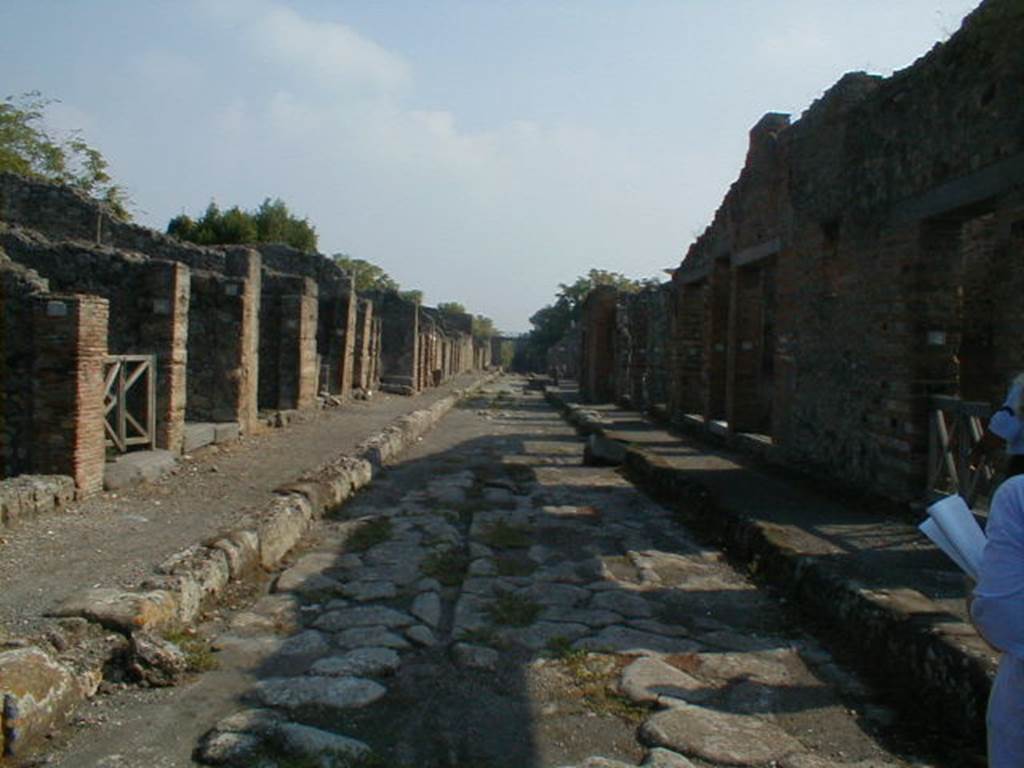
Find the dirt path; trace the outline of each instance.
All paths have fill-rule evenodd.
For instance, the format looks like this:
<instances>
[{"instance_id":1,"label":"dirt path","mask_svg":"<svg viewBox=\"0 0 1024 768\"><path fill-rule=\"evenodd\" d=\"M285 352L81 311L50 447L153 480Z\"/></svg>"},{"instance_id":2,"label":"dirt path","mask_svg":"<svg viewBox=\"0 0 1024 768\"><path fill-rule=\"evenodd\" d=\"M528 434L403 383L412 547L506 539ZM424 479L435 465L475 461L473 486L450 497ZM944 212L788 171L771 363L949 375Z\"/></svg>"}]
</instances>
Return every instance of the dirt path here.
<instances>
[{"instance_id":1,"label":"dirt path","mask_svg":"<svg viewBox=\"0 0 1024 768\"><path fill-rule=\"evenodd\" d=\"M581 441L543 402L504 383L465 408L457 409L397 466L318 528L305 551L277 579L274 591L219 624L203 628L219 651L220 667L175 690L128 692L98 699L82 719L82 729L50 764L63 767L170 768L193 765L192 749L207 763L241 766L348 766L352 768L618 768L638 765L683 768L741 765L787 768L925 766L884 746L893 714L873 701L870 691L797 626L785 607L688 535L665 509L641 494L612 469L581 466Z\"/></svg>"},{"instance_id":2,"label":"dirt path","mask_svg":"<svg viewBox=\"0 0 1024 768\"><path fill-rule=\"evenodd\" d=\"M378 394L371 402L355 402L339 408L308 413L284 429L270 430L226 446L211 446L180 462L177 472L157 482L116 493L102 493L62 513L27 521L14 530L0 530L0 633L27 634L39 626L41 614L74 592L89 586L132 586L153 572L152 567L176 551L198 542L230 524L248 510L264 505L274 489L337 454L352 450L357 444L405 413L425 407L475 378L469 374L414 398Z\"/></svg>"}]
</instances>

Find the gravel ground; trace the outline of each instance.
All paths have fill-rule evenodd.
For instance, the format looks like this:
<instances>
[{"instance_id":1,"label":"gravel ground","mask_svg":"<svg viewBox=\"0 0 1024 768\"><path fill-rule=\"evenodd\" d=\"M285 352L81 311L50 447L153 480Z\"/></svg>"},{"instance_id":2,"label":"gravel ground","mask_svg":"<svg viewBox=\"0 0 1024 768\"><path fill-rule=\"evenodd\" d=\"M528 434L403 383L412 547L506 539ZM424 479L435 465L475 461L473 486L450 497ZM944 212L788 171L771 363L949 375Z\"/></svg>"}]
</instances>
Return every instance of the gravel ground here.
<instances>
[{"instance_id":1,"label":"gravel ground","mask_svg":"<svg viewBox=\"0 0 1024 768\"><path fill-rule=\"evenodd\" d=\"M60 513L26 521L14 529L0 529L0 634L27 635L43 625L42 615L71 594L85 587L133 586L152 573L152 568L172 553L203 540L229 525L246 512L264 505L275 488L332 457L352 450L357 444L401 415L427 406L476 378L466 373L446 385L412 398L377 393L373 400L307 414L283 429L270 429L226 446L210 446L182 459L174 473L157 482L114 493L101 493Z\"/></svg>"}]
</instances>

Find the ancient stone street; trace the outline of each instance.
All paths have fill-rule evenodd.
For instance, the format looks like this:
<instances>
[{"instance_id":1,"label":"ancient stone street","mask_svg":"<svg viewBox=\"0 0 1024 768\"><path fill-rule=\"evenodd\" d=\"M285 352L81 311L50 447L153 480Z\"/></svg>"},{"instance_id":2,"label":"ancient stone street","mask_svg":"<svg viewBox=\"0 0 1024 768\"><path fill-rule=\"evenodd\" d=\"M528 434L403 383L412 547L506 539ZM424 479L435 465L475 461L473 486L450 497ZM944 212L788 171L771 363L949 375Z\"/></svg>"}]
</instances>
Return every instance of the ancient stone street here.
<instances>
[{"instance_id":1,"label":"ancient stone street","mask_svg":"<svg viewBox=\"0 0 1024 768\"><path fill-rule=\"evenodd\" d=\"M730 566L719 551L702 545L664 508L637 490L613 468L583 466L583 442L537 392L524 391L523 380L504 378L455 410L396 466L318 525L280 573L244 607L198 628L213 645L218 666L176 689L135 690L99 698L81 711L78 730L53 759L52 766L165 767L204 764L243 766L392 766L487 768L776 766L787 768L910 766L927 764L888 750L892 714L801 627L783 603Z\"/></svg>"}]
</instances>

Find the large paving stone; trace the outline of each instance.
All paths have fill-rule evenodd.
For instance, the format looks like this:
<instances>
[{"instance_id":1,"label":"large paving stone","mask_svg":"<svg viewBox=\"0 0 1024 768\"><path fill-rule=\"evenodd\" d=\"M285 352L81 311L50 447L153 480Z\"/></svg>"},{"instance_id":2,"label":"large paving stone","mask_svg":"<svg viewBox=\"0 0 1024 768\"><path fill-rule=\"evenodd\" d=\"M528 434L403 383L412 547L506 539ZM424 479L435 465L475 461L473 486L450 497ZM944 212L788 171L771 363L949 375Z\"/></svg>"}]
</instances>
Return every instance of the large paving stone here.
<instances>
[{"instance_id":1,"label":"large paving stone","mask_svg":"<svg viewBox=\"0 0 1024 768\"><path fill-rule=\"evenodd\" d=\"M307 630L287 639L281 646L278 652L280 655L295 658L314 658L324 655L332 649L324 633L314 630Z\"/></svg>"},{"instance_id":2,"label":"large paving stone","mask_svg":"<svg viewBox=\"0 0 1024 768\"><path fill-rule=\"evenodd\" d=\"M594 595L590 602L590 608L609 610L630 618L649 618L654 614L651 606L645 599L638 595L620 591L606 591Z\"/></svg>"},{"instance_id":3,"label":"large paving stone","mask_svg":"<svg viewBox=\"0 0 1024 768\"><path fill-rule=\"evenodd\" d=\"M439 595L435 592L424 592L416 597L411 607L411 613L418 618L431 627L436 628L440 623L442 612L442 607Z\"/></svg>"},{"instance_id":4,"label":"large paving stone","mask_svg":"<svg viewBox=\"0 0 1024 768\"><path fill-rule=\"evenodd\" d=\"M542 606L556 606L567 609L582 605L590 598L591 594L588 590L568 584L560 583L543 583L532 585L523 589L519 590L519 594Z\"/></svg>"},{"instance_id":5,"label":"large paving stone","mask_svg":"<svg viewBox=\"0 0 1024 768\"><path fill-rule=\"evenodd\" d=\"M623 617L613 612L598 609L580 608L567 608L556 606L551 606L544 609L538 619L548 621L561 621L571 623L584 624L593 628L599 628L611 625L624 623Z\"/></svg>"},{"instance_id":6,"label":"large paving stone","mask_svg":"<svg viewBox=\"0 0 1024 768\"><path fill-rule=\"evenodd\" d=\"M397 588L393 582L385 581L372 581L360 580L346 583L341 588L342 594L359 602L367 602L375 600L389 599L397 595Z\"/></svg>"},{"instance_id":7,"label":"large paving stone","mask_svg":"<svg viewBox=\"0 0 1024 768\"><path fill-rule=\"evenodd\" d=\"M650 751L642 764L642 768L697 768L688 758L663 748L655 748Z\"/></svg>"},{"instance_id":8,"label":"large paving stone","mask_svg":"<svg viewBox=\"0 0 1024 768\"><path fill-rule=\"evenodd\" d=\"M740 653L702 653L699 657L700 665L699 670L701 675L718 679L724 682L737 679L747 679L769 686L791 686L796 683L795 676L789 665L800 665L798 655L793 651L785 649L767 651Z\"/></svg>"},{"instance_id":9,"label":"large paving stone","mask_svg":"<svg viewBox=\"0 0 1024 768\"><path fill-rule=\"evenodd\" d=\"M325 763L325 758L341 758L349 761L369 756L371 748L361 741L298 723L281 723L274 732L274 740L278 747L290 756L305 758L327 765L338 764L333 761Z\"/></svg>"},{"instance_id":10,"label":"large paving stone","mask_svg":"<svg viewBox=\"0 0 1024 768\"><path fill-rule=\"evenodd\" d=\"M715 693L716 689L708 686L692 676L657 658L651 657L643 657L633 662L623 670L619 685L621 693L635 702L642 703L656 703L665 706L680 700L690 703L700 703Z\"/></svg>"},{"instance_id":11,"label":"large paving stone","mask_svg":"<svg viewBox=\"0 0 1024 768\"><path fill-rule=\"evenodd\" d=\"M391 674L397 669L400 663L400 656L394 649L380 647L357 648L344 654L322 659L316 662L310 670L310 675L326 677L361 677Z\"/></svg>"},{"instance_id":12,"label":"large paving stone","mask_svg":"<svg viewBox=\"0 0 1024 768\"><path fill-rule=\"evenodd\" d=\"M338 633L335 639L338 646L346 648L382 647L403 650L411 648L409 641L383 627L355 627Z\"/></svg>"},{"instance_id":13,"label":"large paving stone","mask_svg":"<svg viewBox=\"0 0 1024 768\"><path fill-rule=\"evenodd\" d=\"M254 689L255 695L264 705L292 711L308 707L340 711L361 708L373 703L385 695L386 689L377 682L359 677L306 677L272 678L257 682Z\"/></svg>"},{"instance_id":14,"label":"large paving stone","mask_svg":"<svg viewBox=\"0 0 1024 768\"><path fill-rule=\"evenodd\" d=\"M665 747L688 756L713 763L734 766L760 766L776 763L788 755L806 751L800 742L781 729L765 721L750 715L739 715L716 711L686 704L680 705L655 714L641 726L640 734L645 743Z\"/></svg>"},{"instance_id":15,"label":"large paving stone","mask_svg":"<svg viewBox=\"0 0 1024 768\"><path fill-rule=\"evenodd\" d=\"M410 615L385 606L369 605L371 606L357 606L329 612L322 615L313 623L316 628L331 632L337 632L357 627L375 627L388 628L411 626L416 621Z\"/></svg>"},{"instance_id":16,"label":"large paving stone","mask_svg":"<svg viewBox=\"0 0 1024 768\"><path fill-rule=\"evenodd\" d=\"M620 626L608 626L594 636L575 641L573 648L595 651L605 651L623 654L647 655L693 653L702 650L702 646L691 640L684 638L667 637Z\"/></svg>"},{"instance_id":17,"label":"large paving stone","mask_svg":"<svg viewBox=\"0 0 1024 768\"><path fill-rule=\"evenodd\" d=\"M542 650L553 640L559 638L570 642L586 635L591 629L587 625L564 622L542 621L525 628L504 630L501 637L511 642L517 643L532 650Z\"/></svg>"}]
</instances>

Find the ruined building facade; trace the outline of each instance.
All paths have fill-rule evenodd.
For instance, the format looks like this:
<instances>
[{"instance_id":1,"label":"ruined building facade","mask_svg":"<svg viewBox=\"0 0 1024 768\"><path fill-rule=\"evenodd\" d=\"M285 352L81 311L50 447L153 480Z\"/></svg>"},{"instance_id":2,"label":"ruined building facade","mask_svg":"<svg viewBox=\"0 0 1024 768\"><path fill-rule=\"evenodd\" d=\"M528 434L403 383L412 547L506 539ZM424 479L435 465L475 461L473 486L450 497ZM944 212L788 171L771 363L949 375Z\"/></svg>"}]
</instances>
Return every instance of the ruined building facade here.
<instances>
[{"instance_id":1,"label":"ruined building facade","mask_svg":"<svg viewBox=\"0 0 1024 768\"><path fill-rule=\"evenodd\" d=\"M991 403L1000 403L1011 375L1024 369L1024 90L1024 6L1014 0L990 0L979 7L950 40L888 79L859 73L847 74L795 121L782 114L767 114L752 128L745 165L706 231L692 244L667 286L615 299L595 291L584 310L580 381L584 395L593 400L617 399L660 411L677 423L758 440L774 458L867 491L902 500L921 497L928 451L930 397L942 394Z\"/></svg>"},{"instance_id":2,"label":"ruined building facade","mask_svg":"<svg viewBox=\"0 0 1024 768\"><path fill-rule=\"evenodd\" d=\"M0 479L27 474L70 475L81 495L102 488L107 458L130 449L157 448L177 453L253 431L262 421L275 421L275 413L318 406L382 388L413 394L460 373L489 365L489 356L475 352L490 345L473 339L471 323L422 322L432 311L390 294L358 296L350 276L331 259L280 245L200 247L113 217L104 206L68 188L3 173L0 184Z\"/></svg>"}]
</instances>

